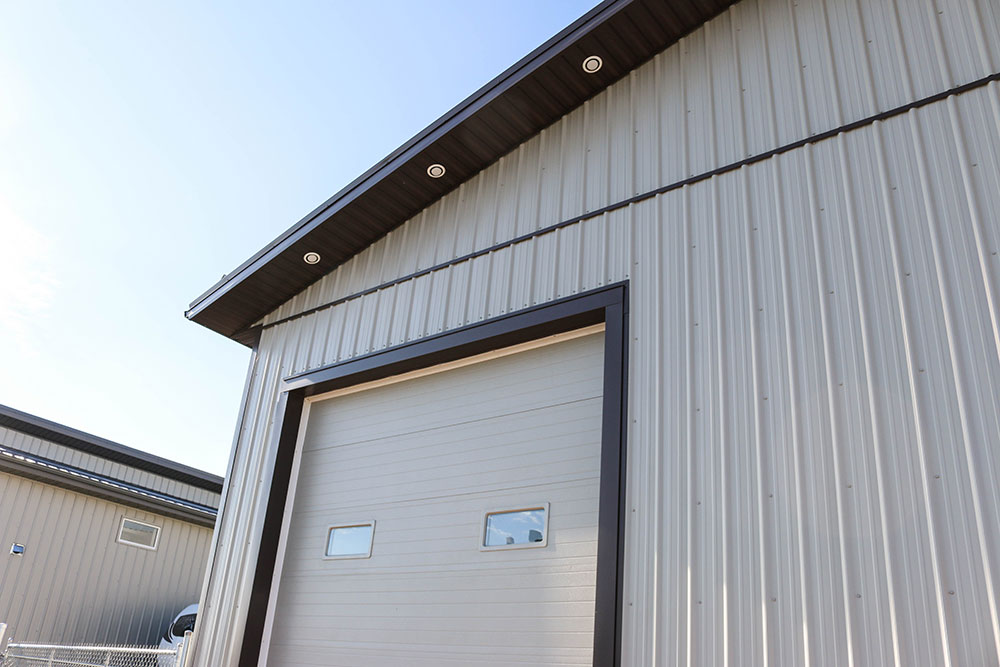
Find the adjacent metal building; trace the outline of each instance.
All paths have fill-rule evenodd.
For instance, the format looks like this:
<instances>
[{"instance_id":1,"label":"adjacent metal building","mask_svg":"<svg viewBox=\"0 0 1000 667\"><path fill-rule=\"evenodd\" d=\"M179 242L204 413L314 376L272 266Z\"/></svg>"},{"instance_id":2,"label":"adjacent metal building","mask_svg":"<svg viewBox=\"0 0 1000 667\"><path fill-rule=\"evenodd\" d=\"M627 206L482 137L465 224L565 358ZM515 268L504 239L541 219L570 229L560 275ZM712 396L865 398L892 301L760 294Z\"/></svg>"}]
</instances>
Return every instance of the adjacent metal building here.
<instances>
[{"instance_id":1,"label":"adjacent metal building","mask_svg":"<svg viewBox=\"0 0 1000 667\"><path fill-rule=\"evenodd\" d=\"M222 486L222 478L0 405L0 574L0 621L8 624L8 636L21 642L155 644L178 611L198 598Z\"/></svg>"},{"instance_id":2,"label":"adjacent metal building","mask_svg":"<svg viewBox=\"0 0 1000 667\"><path fill-rule=\"evenodd\" d=\"M192 304L187 317L254 349L202 602L194 659L200 667L267 664L408 665L997 665L1000 659L1000 8L994 0L742 0L611 0L604 2L432 125L255 255ZM539 534L491 549L491 512L510 510L549 522Z\"/></svg>"}]
</instances>

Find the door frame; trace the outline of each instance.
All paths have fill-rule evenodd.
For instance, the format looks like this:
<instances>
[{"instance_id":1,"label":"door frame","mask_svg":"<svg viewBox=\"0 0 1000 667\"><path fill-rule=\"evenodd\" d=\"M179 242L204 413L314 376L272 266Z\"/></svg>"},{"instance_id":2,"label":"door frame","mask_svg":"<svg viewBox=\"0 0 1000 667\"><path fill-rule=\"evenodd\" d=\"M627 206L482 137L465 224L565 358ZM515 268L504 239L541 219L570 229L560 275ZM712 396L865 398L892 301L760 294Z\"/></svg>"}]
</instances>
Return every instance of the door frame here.
<instances>
[{"instance_id":1,"label":"door frame","mask_svg":"<svg viewBox=\"0 0 1000 667\"><path fill-rule=\"evenodd\" d=\"M623 282L546 303L284 378L275 411L273 459L268 480L262 480L267 490L267 503L238 663L242 667L256 667L266 660L276 595L285 535L283 529L292 507L288 500L297 471L297 450L308 415L306 398L419 370L598 324L605 324L596 592L593 667L619 667L621 654L622 590L624 570L628 344L628 282Z\"/></svg>"}]
</instances>

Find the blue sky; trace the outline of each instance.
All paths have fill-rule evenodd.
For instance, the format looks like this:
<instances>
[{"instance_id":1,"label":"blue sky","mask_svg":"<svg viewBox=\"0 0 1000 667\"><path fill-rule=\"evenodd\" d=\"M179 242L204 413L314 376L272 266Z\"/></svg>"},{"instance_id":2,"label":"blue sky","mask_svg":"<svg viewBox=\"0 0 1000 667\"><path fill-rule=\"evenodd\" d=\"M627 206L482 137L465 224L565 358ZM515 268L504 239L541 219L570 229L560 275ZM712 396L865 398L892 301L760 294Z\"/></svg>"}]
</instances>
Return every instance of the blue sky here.
<instances>
[{"instance_id":1,"label":"blue sky","mask_svg":"<svg viewBox=\"0 0 1000 667\"><path fill-rule=\"evenodd\" d=\"M306 213L469 94L590 8L597 0L513 0L506 2L287 2L64 2L0 0L0 403L220 474L224 473L249 356L248 349L184 319L183 311L192 299Z\"/></svg>"}]
</instances>

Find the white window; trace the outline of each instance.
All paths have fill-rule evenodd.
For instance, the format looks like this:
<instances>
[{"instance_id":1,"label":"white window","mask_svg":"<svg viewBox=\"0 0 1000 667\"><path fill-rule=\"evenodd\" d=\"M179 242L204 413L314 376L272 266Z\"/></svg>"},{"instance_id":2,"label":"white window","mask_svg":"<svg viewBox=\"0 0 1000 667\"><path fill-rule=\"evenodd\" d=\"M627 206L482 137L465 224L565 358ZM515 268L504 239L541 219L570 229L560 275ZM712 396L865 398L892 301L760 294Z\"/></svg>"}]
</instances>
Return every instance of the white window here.
<instances>
[{"instance_id":1,"label":"white window","mask_svg":"<svg viewBox=\"0 0 1000 667\"><path fill-rule=\"evenodd\" d=\"M371 557L373 540L375 520L360 522L334 525L329 527L327 537L324 558L329 559L367 558Z\"/></svg>"},{"instance_id":2,"label":"white window","mask_svg":"<svg viewBox=\"0 0 1000 667\"><path fill-rule=\"evenodd\" d=\"M118 536L118 543L126 544L152 550L157 549L160 527L124 517L123 516Z\"/></svg>"},{"instance_id":3,"label":"white window","mask_svg":"<svg viewBox=\"0 0 1000 667\"><path fill-rule=\"evenodd\" d=\"M482 533L480 544L480 550L491 550L542 547L547 546L548 503L541 503L514 509L503 509L484 512Z\"/></svg>"}]
</instances>

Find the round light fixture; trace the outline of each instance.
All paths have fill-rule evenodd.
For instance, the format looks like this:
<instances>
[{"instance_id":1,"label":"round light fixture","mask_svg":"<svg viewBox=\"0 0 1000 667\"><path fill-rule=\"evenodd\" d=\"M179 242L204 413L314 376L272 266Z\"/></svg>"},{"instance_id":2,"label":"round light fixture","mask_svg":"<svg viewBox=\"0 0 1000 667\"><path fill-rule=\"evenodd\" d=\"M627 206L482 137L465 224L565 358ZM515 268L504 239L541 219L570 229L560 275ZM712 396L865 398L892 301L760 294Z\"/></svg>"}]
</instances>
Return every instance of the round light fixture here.
<instances>
[{"instance_id":1,"label":"round light fixture","mask_svg":"<svg viewBox=\"0 0 1000 667\"><path fill-rule=\"evenodd\" d=\"M315 252L311 251L306 253L303 257L303 261L308 264L313 265L317 264L321 260L321 256Z\"/></svg>"},{"instance_id":2,"label":"round light fixture","mask_svg":"<svg viewBox=\"0 0 1000 667\"><path fill-rule=\"evenodd\" d=\"M439 178L443 176L446 172L445 168L442 164L435 163L428 166L427 170L427 174L432 178Z\"/></svg>"},{"instance_id":3,"label":"round light fixture","mask_svg":"<svg viewBox=\"0 0 1000 667\"><path fill-rule=\"evenodd\" d=\"M601 57L596 55L592 55L584 59L582 66L583 69L586 73L591 74L598 72L603 66L603 61Z\"/></svg>"}]
</instances>

